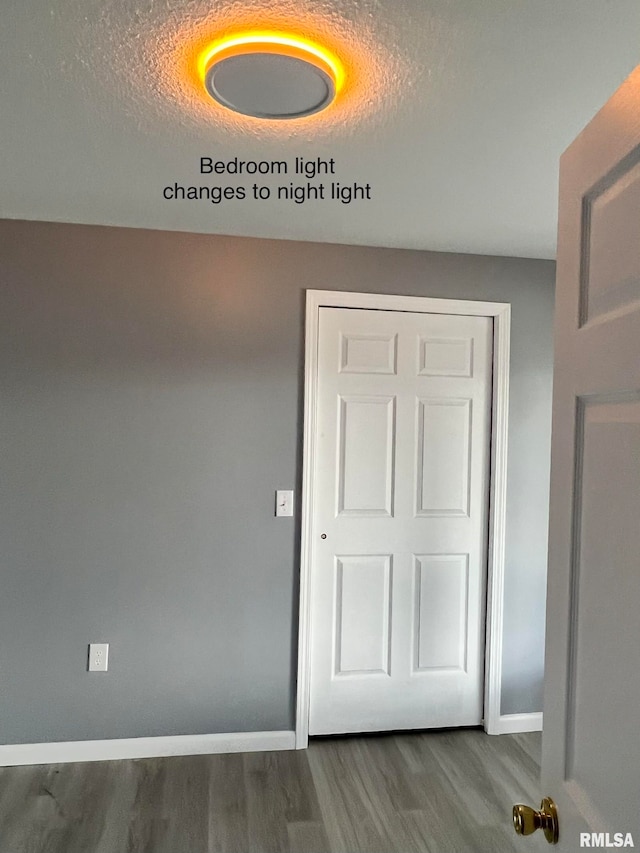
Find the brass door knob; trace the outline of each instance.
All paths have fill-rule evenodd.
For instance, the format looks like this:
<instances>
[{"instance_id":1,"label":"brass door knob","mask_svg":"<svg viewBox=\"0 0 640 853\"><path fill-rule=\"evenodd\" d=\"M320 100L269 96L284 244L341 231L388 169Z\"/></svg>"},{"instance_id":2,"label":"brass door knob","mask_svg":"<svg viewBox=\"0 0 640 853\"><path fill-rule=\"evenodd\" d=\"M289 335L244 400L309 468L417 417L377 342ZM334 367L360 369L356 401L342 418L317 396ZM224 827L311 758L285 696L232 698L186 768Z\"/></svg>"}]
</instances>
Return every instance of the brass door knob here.
<instances>
[{"instance_id":1,"label":"brass door knob","mask_svg":"<svg viewBox=\"0 0 640 853\"><path fill-rule=\"evenodd\" d=\"M513 822L516 833L520 835L528 835L539 829L543 830L546 840L551 844L557 844L559 836L557 810L552 798L543 798L539 812L525 805L519 804L513 806Z\"/></svg>"}]
</instances>

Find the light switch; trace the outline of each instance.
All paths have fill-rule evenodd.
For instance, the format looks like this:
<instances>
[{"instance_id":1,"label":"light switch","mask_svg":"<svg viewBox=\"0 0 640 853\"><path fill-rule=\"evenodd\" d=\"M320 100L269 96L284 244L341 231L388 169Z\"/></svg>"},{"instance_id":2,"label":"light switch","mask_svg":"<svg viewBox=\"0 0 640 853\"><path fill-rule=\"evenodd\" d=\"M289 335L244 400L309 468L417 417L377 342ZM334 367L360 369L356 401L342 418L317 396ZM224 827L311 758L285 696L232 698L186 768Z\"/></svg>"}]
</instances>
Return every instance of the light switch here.
<instances>
[{"instance_id":1,"label":"light switch","mask_svg":"<svg viewBox=\"0 0 640 853\"><path fill-rule=\"evenodd\" d=\"M291 490L278 490L276 493L276 516L280 517L293 516L293 506L294 492Z\"/></svg>"}]
</instances>

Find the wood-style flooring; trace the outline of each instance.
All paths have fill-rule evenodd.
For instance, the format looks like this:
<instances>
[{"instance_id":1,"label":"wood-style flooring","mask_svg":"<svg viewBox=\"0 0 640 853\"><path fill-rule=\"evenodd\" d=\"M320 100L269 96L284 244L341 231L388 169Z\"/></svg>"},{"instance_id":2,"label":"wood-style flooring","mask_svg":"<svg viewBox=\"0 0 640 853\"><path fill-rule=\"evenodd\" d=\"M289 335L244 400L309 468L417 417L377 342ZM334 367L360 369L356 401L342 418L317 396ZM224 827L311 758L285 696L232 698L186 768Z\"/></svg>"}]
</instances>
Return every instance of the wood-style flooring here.
<instances>
[{"instance_id":1,"label":"wood-style flooring","mask_svg":"<svg viewBox=\"0 0 640 853\"><path fill-rule=\"evenodd\" d=\"M476 729L317 739L305 750L0 768L0 853L247 853L365 853L506 853L548 850L543 837L517 838L511 826L511 806L520 801L537 807L542 795L539 785L540 734L488 736Z\"/></svg>"}]
</instances>

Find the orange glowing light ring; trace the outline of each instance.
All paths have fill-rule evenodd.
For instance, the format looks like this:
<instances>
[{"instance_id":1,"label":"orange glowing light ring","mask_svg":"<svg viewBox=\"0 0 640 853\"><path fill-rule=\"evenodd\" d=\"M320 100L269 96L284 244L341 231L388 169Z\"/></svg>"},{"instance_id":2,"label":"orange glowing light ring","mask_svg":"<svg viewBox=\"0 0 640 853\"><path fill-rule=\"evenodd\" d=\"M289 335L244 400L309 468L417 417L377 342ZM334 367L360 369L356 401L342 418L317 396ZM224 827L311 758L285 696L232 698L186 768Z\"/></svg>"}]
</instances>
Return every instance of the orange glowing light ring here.
<instances>
[{"instance_id":1,"label":"orange glowing light ring","mask_svg":"<svg viewBox=\"0 0 640 853\"><path fill-rule=\"evenodd\" d=\"M333 82L336 96L344 85L345 73L341 61L325 48L307 39L289 36L279 33L258 31L223 38L209 45L199 57L198 68L203 83L212 65L230 57L244 55L251 53L275 53L299 59L315 65L325 72Z\"/></svg>"}]
</instances>

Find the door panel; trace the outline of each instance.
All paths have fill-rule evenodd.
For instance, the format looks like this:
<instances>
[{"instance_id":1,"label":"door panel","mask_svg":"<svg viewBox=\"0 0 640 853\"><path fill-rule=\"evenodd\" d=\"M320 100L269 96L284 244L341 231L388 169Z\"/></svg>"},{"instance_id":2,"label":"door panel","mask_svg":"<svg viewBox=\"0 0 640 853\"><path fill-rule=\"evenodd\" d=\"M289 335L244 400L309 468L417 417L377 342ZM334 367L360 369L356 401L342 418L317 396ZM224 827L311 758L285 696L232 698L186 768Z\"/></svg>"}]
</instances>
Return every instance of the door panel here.
<instances>
[{"instance_id":1,"label":"door panel","mask_svg":"<svg viewBox=\"0 0 640 853\"><path fill-rule=\"evenodd\" d=\"M415 557L415 590L416 608L414 616L415 652L413 672L425 672L435 669L466 670L468 591L468 555L423 555Z\"/></svg>"},{"instance_id":2,"label":"door panel","mask_svg":"<svg viewBox=\"0 0 640 853\"><path fill-rule=\"evenodd\" d=\"M640 281L636 273L640 266L640 241L638 233L638 216L640 209L640 163L631 161L629 169L616 164L584 198L584 228L586 232L583 236L584 264L582 295L582 324L591 321L603 314L624 306L631 300L640 300Z\"/></svg>"},{"instance_id":3,"label":"door panel","mask_svg":"<svg viewBox=\"0 0 640 853\"><path fill-rule=\"evenodd\" d=\"M455 338L451 339L435 338L420 338L420 358L419 375L430 376L453 376L472 377L472 354L473 338Z\"/></svg>"},{"instance_id":4,"label":"door panel","mask_svg":"<svg viewBox=\"0 0 640 853\"><path fill-rule=\"evenodd\" d=\"M391 556L355 555L336 558L336 604L335 675L360 674L390 674ZM362 594L363 589L367 590L367 596Z\"/></svg>"},{"instance_id":5,"label":"door panel","mask_svg":"<svg viewBox=\"0 0 640 853\"><path fill-rule=\"evenodd\" d=\"M313 502L315 539L312 550L310 734L479 724L482 720L484 628L492 347L492 322L490 318L357 309L320 308L318 360L318 402Z\"/></svg>"},{"instance_id":6,"label":"door panel","mask_svg":"<svg viewBox=\"0 0 640 853\"><path fill-rule=\"evenodd\" d=\"M638 68L570 147L561 160L554 387L543 757L543 792L558 803L561 852L580 848L580 833L609 833L612 846L617 832L621 845L629 831L639 845L640 749L637 726L640 703L640 671L637 665L640 637L640 321L640 72Z\"/></svg>"},{"instance_id":7,"label":"door panel","mask_svg":"<svg viewBox=\"0 0 640 853\"><path fill-rule=\"evenodd\" d=\"M640 539L640 400L630 401L623 397L600 401L597 397L579 406L578 433L581 447L576 500L576 515L579 527L579 559L575 561L572 582L572 606L574 617L570 638L569 711L567 721L567 773L621 829L633 815L624 813L624 800L620 800L610 777L612 770L627 762L630 739L637 739L637 715L628 713L640 694L640 673L636 661L640 643L640 572L638 568ZM605 696L607 719L616 721L615 727L603 723ZM612 626L628 626L623 631ZM637 816L637 798L633 818ZM622 671L626 676L619 684Z\"/></svg>"},{"instance_id":8,"label":"door panel","mask_svg":"<svg viewBox=\"0 0 640 853\"><path fill-rule=\"evenodd\" d=\"M369 516L375 515L392 516L394 478L393 473L395 417L395 398L388 396L351 395L339 397L340 437L338 453L338 515ZM368 441L361 440L365 434Z\"/></svg>"},{"instance_id":9,"label":"door panel","mask_svg":"<svg viewBox=\"0 0 640 853\"><path fill-rule=\"evenodd\" d=\"M366 335L344 334L341 338L341 373L396 374L397 335Z\"/></svg>"},{"instance_id":10,"label":"door panel","mask_svg":"<svg viewBox=\"0 0 640 853\"><path fill-rule=\"evenodd\" d=\"M472 403L471 399L419 399L418 404L419 420L417 440L418 449L417 462L418 481L416 514L422 516L469 516L469 478L471 410Z\"/></svg>"}]
</instances>

